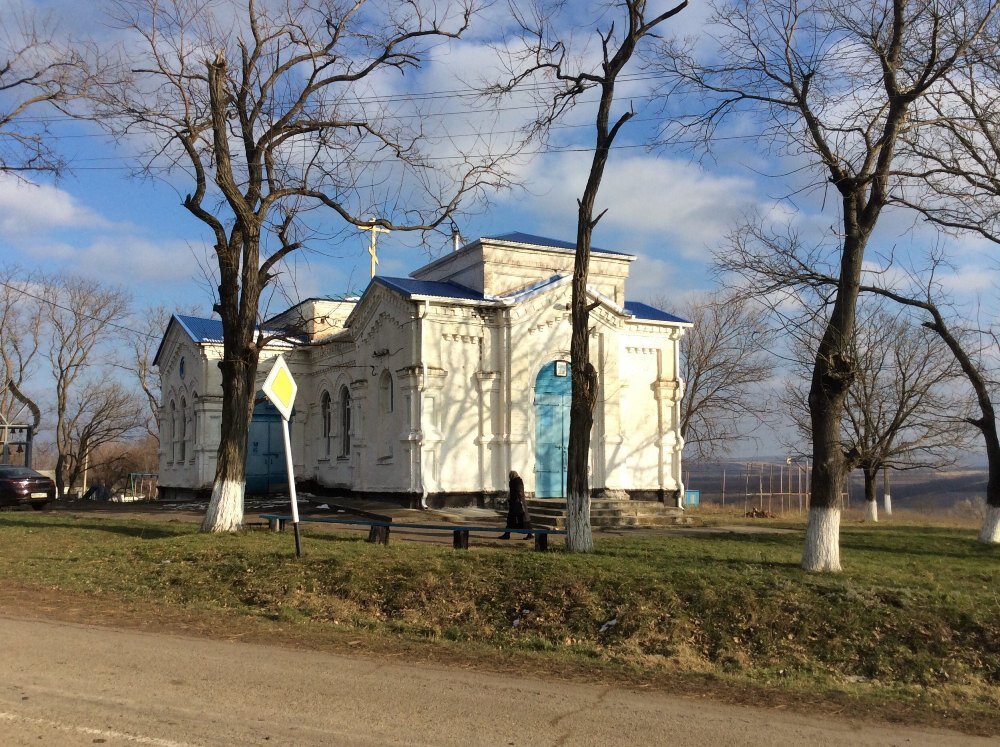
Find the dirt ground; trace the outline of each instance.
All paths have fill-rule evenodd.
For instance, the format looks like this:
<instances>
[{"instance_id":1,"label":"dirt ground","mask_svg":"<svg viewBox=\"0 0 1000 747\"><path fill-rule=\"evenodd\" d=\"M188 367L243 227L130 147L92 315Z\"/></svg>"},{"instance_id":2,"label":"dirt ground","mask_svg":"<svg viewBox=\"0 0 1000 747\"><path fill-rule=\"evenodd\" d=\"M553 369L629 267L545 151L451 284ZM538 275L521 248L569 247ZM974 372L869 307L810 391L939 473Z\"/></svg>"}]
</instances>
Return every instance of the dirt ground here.
<instances>
[{"instance_id":1,"label":"dirt ground","mask_svg":"<svg viewBox=\"0 0 1000 747\"><path fill-rule=\"evenodd\" d=\"M0 664L0 727L6 744L149 744L165 746L242 744L347 745L495 745L638 744L667 738L677 744L776 745L963 745L990 742L949 731L869 723L814 714L803 715L772 708L736 706L626 688L438 666L432 664L291 649L277 645L108 628L33 619L0 611L0 631L7 652Z\"/></svg>"}]
</instances>

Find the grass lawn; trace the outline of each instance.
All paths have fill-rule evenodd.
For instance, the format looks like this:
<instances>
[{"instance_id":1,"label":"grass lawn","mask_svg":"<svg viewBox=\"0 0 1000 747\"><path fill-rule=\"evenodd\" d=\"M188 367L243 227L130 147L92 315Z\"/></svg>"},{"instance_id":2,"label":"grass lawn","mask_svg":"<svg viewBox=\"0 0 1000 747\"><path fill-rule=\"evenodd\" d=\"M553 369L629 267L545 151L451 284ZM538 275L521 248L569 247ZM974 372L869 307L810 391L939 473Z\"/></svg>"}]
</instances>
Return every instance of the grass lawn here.
<instances>
[{"instance_id":1,"label":"grass lawn","mask_svg":"<svg viewBox=\"0 0 1000 747\"><path fill-rule=\"evenodd\" d=\"M530 552L528 543L486 543L464 553L436 544L399 542L386 546L366 544L359 534L307 533L303 559L293 559L291 536L252 531L229 536L205 536L186 522L139 521L65 513L43 515L0 513L0 605L61 618L278 642L327 650L360 650L456 664L578 677L779 707L802 707L1000 735L1000 548L977 545L973 529L908 525L844 526L841 539L844 573L834 576L804 574L799 568L802 533L758 535L597 535L597 552L587 556Z\"/></svg>"}]
</instances>

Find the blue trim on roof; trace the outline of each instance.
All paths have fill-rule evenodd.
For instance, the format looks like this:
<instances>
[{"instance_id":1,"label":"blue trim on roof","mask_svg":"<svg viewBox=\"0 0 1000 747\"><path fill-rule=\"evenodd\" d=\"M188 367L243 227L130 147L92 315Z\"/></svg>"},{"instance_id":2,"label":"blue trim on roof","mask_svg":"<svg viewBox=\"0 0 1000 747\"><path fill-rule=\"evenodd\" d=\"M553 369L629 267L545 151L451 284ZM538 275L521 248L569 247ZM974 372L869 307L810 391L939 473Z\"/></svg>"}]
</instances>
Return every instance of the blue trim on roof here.
<instances>
[{"instance_id":1,"label":"blue trim on roof","mask_svg":"<svg viewBox=\"0 0 1000 747\"><path fill-rule=\"evenodd\" d=\"M513 232L497 236L485 237L487 240L504 241L557 248L571 251L575 251L576 247L575 242L568 242L520 232ZM592 246L590 251L595 252L623 256L634 256L624 252L608 250Z\"/></svg>"},{"instance_id":2,"label":"blue trim on roof","mask_svg":"<svg viewBox=\"0 0 1000 747\"><path fill-rule=\"evenodd\" d=\"M414 296L428 296L464 300L483 301L487 300L482 293L452 282L442 281L428 281L405 278L377 276L372 281L409 297Z\"/></svg>"},{"instance_id":3,"label":"blue trim on roof","mask_svg":"<svg viewBox=\"0 0 1000 747\"><path fill-rule=\"evenodd\" d=\"M639 319L654 321L668 322L689 324L689 321L641 302L631 301L624 302L624 309L635 317Z\"/></svg>"}]
</instances>

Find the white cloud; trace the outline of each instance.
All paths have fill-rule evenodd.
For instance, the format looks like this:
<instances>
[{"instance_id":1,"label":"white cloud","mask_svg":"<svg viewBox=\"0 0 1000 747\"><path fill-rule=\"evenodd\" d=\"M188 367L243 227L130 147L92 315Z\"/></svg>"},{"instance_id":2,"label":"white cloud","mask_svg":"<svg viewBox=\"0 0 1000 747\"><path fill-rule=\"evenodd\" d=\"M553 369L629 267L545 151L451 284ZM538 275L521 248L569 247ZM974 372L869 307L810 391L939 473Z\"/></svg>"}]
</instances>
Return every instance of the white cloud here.
<instances>
[{"instance_id":1,"label":"white cloud","mask_svg":"<svg viewBox=\"0 0 1000 747\"><path fill-rule=\"evenodd\" d=\"M126 286L147 283L158 285L187 281L199 273L190 243L182 240L168 240L158 241L132 235L100 235L75 244L58 241L29 242L20 247L20 254L41 266L46 264L57 265L59 269L99 279L105 282Z\"/></svg>"},{"instance_id":2,"label":"white cloud","mask_svg":"<svg viewBox=\"0 0 1000 747\"><path fill-rule=\"evenodd\" d=\"M640 255L631 266L626 288L626 299L650 303L666 311L677 314L681 312L685 295L690 287L689 283L690 277L687 273L682 272L676 263L652 256Z\"/></svg>"},{"instance_id":3,"label":"white cloud","mask_svg":"<svg viewBox=\"0 0 1000 747\"><path fill-rule=\"evenodd\" d=\"M108 221L82 205L67 191L51 185L33 185L11 176L0 174L0 237L21 238L47 234L53 229L81 229L109 226Z\"/></svg>"},{"instance_id":4,"label":"white cloud","mask_svg":"<svg viewBox=\"0 0 1000 747\"><path fill-rule=\"evenodd\" d=\"M645 248L652 254L672 254L690 258L702 257L719 245L738 217L756 206L757 189L750 178L711 175L695 164L647 155L620 155L612 155L613 162L608 166L597 202L597 210L608 209L598 228L599 246L635 251ZM534 195L533 199L519 200L519 204L538 216L571 216L575 222L577 199L582 193L591 162L591 153L551 154L535 161L526 174L527 189Z\"/></svg>"},{"instance_id":5,"label":"white cloud","mask_svg":"<svg viewBox=\"0 0 1000 747\"><path fill-rule=\"evenodd\" d=\"M969 301L971 296L987 291L996 289L1000 283L1000 270L966 266L959 268L954 272L940 277L940 282L946 290L952 293L955 297L964 301Z\"/></svg>"}]
</instances>

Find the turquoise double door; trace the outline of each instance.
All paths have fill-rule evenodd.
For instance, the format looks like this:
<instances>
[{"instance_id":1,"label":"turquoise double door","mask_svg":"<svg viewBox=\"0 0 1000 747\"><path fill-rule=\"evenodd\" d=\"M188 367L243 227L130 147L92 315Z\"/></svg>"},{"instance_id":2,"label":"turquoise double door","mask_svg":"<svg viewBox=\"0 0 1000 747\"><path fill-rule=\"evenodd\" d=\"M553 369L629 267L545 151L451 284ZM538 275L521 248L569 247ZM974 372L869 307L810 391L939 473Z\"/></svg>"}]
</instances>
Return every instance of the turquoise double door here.
<instances>
[{"instance_id":1,"label":"turquoise double door","mask_svg":"<svg viewBox=\"0 0 1000 747\"><path fill-rule=\"evenodd\" d=\"M558 498L566 496L566 485L571 389L570 363L563 361L554 361L543 366L536 378L534 396L536 429L535 452L535 495L540 498Z\"/></svg>"},{"instance_id":2,"label":"turquoise double door","mask_svg":"<svg viewBox=\"0 0 1000 747\"><path fill-rule=\"evenodd\" d=\"M255 406L249 430L246 461L246 494L263 495L287 490L288 482L284 452L284 446L281 423L281 415L270 402L264 401Z\"/></svg>"}]
</instances>

